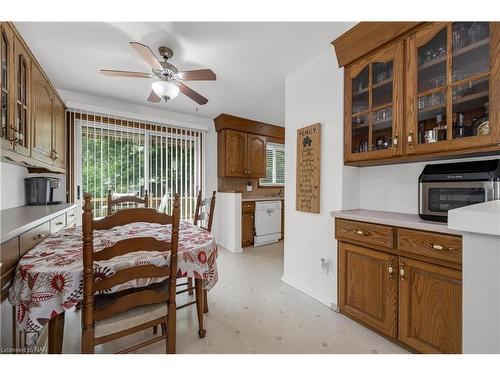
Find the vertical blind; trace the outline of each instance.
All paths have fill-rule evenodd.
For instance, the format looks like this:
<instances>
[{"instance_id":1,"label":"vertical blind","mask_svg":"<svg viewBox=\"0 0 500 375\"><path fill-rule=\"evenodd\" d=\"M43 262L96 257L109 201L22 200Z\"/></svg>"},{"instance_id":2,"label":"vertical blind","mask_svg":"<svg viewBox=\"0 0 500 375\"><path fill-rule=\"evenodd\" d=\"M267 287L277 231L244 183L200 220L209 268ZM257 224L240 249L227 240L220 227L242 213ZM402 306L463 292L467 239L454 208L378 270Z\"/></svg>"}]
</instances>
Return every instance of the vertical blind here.
<instances>
[{"instance_id":1,"label":"vertical blind","mask_svg":"<svg viewBox=\"0 0 500 375\"><path fill-rule=\"evenodd\" d=\"M79 112L71 112L70 116L76 125L81 126L81 150L82 156L81 175L82 191L92 194L94 217L102 217L106 215L108 190L115 197L127 195L135 195L143 197L147 190L149 198L149 206L158 209L163 198L167 213L171 212L174 194L179 192L181 204L181 219L192 220L198 191L201 185L201 167L202 135L201 131L156 124L152 124ZM132 204L124 204L122 208L132 207Z\"/></svg>"},{"instance_id":2,"label":"vertical blind","mask_svg":"<svg viewBox=\"0 0 500 375\"><path fill-rule=\"evenodd\" d=\"M285 149L283 144L272 143L268 142L266 149L266 177L260 179L259 184L265 186L284 185L285 179Z\"/></svg>"}]
</instances>

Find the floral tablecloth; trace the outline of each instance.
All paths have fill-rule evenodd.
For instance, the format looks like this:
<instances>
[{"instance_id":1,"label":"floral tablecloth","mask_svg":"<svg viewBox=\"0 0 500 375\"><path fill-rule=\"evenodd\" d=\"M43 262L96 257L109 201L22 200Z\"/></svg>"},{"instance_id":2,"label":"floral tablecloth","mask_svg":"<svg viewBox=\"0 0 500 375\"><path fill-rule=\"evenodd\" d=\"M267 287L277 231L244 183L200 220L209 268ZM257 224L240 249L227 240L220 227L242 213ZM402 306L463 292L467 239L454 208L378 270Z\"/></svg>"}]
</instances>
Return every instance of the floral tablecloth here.
<instances>
[{"instance_id":1,"label":"floral tablecloth","mask_svg":"<svg viewBox=\"0 0 500 375\"><path fill-rule=\"evenodd\" d=\"M36 333L53 317L73 307L83 299L83 280L82 235L81 226L65 229L47 238L23 256L18 264L14 281L9 293L9 302L16 307L17 325L22 331ZM214 237L209 232L190 223L181 222L179 233L178 262L178 276L203 279L205 289L210 289L217 281L218 276L216 263L217 249ZM123 239L135 237L154 237L160 240L171 241L171 225L163 225L147 223L133 223L124 226L116 227L110 230L94 231L94 251L98 251ZM137 252L96 263L95 268L96 279L100 274L108 276L123 268L144 264L165 265L169 263L170 252ZM106 292L113 292L134 287L146 286L162 279L139 279L118 286Z\"/></svg>"}]
</instances>

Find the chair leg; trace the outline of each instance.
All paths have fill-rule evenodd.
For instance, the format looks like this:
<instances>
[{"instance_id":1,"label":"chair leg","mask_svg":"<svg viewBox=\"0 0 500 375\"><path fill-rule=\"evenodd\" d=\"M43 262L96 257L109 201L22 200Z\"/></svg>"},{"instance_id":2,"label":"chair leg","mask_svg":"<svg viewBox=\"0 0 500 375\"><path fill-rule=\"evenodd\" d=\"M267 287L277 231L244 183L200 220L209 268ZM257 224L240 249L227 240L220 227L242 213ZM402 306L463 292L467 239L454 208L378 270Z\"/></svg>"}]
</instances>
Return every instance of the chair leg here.
<instances>
[{"instance_id":1,"label":"chair leg","mask_svg":"<svg viewBox=\"0 0 500 375\"><path fill-rule=\"evenodd\" d=\"M166 325L167 333L167 354L175 354L176 350L176 305L175 300L172 302L169 301L168 307L168 311L167 326ZM162 328L163 330L163 325Z\"/></svg>"},{"instance_id":2,"label":"chair leg","mask_svg":"<svg viewBox=\"0 0 500 375\"><path fill-rule=\"evenodd\" d=\"M208 305L207 290L205 289L203 293L204 293L204 313L208 313L209 312Z\"/></svg>"},{"instance_id":3,"label":"chair leg","mask_svg":"<svg viewBox=\"0 0 500 375\"><path fill-rule=\"evenodd\" d=\"M206 334L206 330L204 328L203 322L204 298L203 281L200 279L195 279L195 283L196 301L198 321L199 325L199 329L198 334L200 338L204 338Z\"/></svg>"},{"instance_id":4,"label":"chair leg","mask_svg":"<svg viewBox=\"0 0 500 375\"><path fill-rule=\"evenodd\" d=\"M158 327L156 326L154 326L153 329L153 334L156 335L158 331Z\"/></svg>"},{"instance_id":5,"label":"chair leg","mask_svg":"<svg viewBox=\"0 0 500 375\"><path fill-rule=\"evenodd\" d=\"M194 294L193 289L193 279L192 277L188 277L187 279L188 289L189 287L188 295L192 295Z\"/></svg>"},{"instance_id":6,"label":"chair leg","mask_svg":"<svg viewBox=\"0 0 500 375\"><path fill-rule=\"evenodd\" d=\"M167 333L167 325L164 323L162 323L161 326L162 335L168 334Z\"/></svg>"}]
</instances>

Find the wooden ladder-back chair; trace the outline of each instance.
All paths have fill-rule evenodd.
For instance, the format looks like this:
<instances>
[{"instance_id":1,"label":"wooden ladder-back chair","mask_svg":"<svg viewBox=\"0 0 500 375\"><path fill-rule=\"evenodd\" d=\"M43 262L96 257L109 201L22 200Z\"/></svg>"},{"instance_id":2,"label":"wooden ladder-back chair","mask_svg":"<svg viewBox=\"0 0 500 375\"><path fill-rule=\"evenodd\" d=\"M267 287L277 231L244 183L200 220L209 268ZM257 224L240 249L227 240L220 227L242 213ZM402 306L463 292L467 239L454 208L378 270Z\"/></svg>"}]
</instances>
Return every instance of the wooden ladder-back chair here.
<instances>
[{"instance_id":1,"label":"wooden ladder-back chair","mask_svg":"<svg viewBox=\"0 0 500 375\"><path fill-rule=\"evenodd\" d=\"M145 191L144 198L141 198L135 195L131 195L123 196L113 199L112 195L111 190L108 190L107 201L107 216L111 215L113 212L113 206L125 203L133 203L144 204L144 207L147 208L149 207L149 198L147 190Z\"/></svg>"},{"instance_id":2,"label":"wooden ladder-back chair","mask_svg":"<svg viewBox=\"0 0 500 375\"><path fill-rule=\"evenodd\" d=\"M162 334L153 338L119 352L126 353L162 340L166 341L166 353L175 353L176 337L176 295L177 257L180 219L179 196L175 197L172 217L150 208L139 208L123 210L99 220L94 220L90 194L86 193L84 197L83 218L83 276L84 280L83 291L84 296L82 310L82 353L94 353L96 346L158 325L162 326ZM135 237L121 240L94 253L93 234L94 230L106 230L135 222L142 222L172 225L171 242L161 241L153 237ZM169 266L158 266L151 264L143 264L122 269L109 276L97 279L94 273L96 263L139 251L148 251L171 252ZM143 278L167 278L162 282L145 287L134 288L109 294L99 293L129 281Z\"/></svg>"},{"instance_id":3,"label":"wooden ladder-back chair","mask_svg":"<svg viewBox=\"0 0 500 375\"><path fill-rule=\"evenodd\" d=\"M195 209L194 214L193 224L207 230L207 231L211 232L213 221L213 216L215 207L216 197L216 191L213 191L211 198L201 199L201 189L197 196L197 200ZM189 295L193 295L193 282L192 277L188 277L186 283L177 284L180 286L187 286L187 288L178 292L178 294L186 293L187 291ZM204 312L208 312L208 307L207 294L205 289L204 294Z\"/></svg>"}]
</instances>

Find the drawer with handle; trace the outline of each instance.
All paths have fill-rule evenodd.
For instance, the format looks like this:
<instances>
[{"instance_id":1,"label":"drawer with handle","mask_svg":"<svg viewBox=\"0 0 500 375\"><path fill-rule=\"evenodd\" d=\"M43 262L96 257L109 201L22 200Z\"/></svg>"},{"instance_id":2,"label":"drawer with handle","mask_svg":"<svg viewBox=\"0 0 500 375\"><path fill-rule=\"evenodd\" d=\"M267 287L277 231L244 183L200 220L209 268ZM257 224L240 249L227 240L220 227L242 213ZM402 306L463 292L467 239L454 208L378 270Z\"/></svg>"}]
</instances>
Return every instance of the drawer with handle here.
<instances>
[{"instance_id":1,"label":"drawer with handle","mask_svg":"<svg viewBox=\"0 0 500 375\"><path fill-rule=\"evenodd\" d=\"M403 251L458 264L462 264L462 240L460 236L456 236L430 232L399 228L398 231L397 248Z\"/></svg>"},{"instance_id":2,"label":"drawer with handle","mask_svg":"<svg viewBox=\"0 0 500 375\"><path fill-rule=\"evenodd\" d=\"M50 233L53 234L65 228L66 224L66 214L62 214L50 220Z\"/></svg>"},{"instance_id":3,"label":"drawer with handle","mask_svg":"<svg viewBox=\"0 0 500 375\"><path fill-rule=\"evenodd\" d=\"M73 209L72 209L66 213L66 223L68 224L76 220L76 208L75 208Z\"/></svg>"},{"instance_id":4,"label":"drawer with handle","mask_svg":"<svg viewBox=\"0 0 500 375\"><path fill-rule=\"evenodd\" d=\"M20 256L22 257L25 253L31 249L50 235L50 225L48 221L28 231L21 234L20 237Z\"/></svg>"},{"instance_id":5,"label":"drawer with handle","mask_svg":"<svg viewBox=\"0 0 500 375\"><path fill-rule=\"evenodd\" d=\"M391 248L393 247L393 228L388 226L363 222L340 219L336 219L336 236L338 239L353 240L365 243Z\"/></svg>"},{"instance_id":6,"label":"drawer with handle","mask_svg":"<svg viewBox=\"0 0 500 375\"><path fill-rule=\"evenodd\" d=\"M252 202L242 202L242 212L252 212L252 214L255 210L255 202L251 201Z\"/></svg>"}]
</instances>

